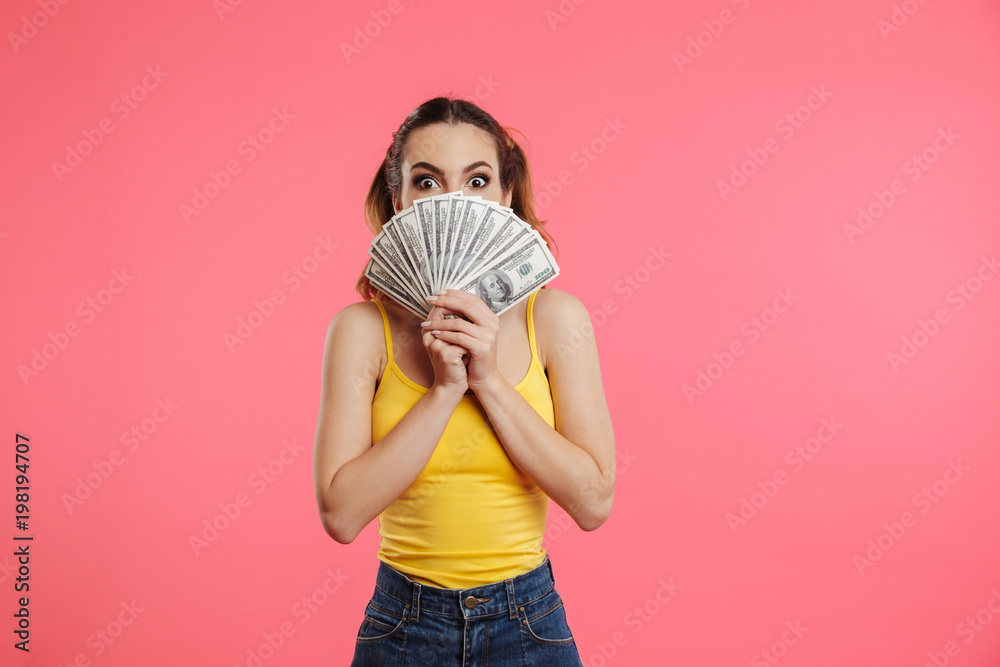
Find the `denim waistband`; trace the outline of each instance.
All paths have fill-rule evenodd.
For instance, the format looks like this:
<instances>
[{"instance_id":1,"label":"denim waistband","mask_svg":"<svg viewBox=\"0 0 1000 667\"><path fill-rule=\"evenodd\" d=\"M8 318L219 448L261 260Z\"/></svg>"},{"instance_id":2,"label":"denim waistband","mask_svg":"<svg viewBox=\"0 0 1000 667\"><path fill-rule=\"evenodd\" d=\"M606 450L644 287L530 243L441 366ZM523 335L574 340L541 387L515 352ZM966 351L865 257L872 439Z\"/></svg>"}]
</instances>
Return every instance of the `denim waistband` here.
<instances>
[{"instance_id":1,"label":"denim waistband","mask_svg":"<svg viewBox=\"0 0 1000 667\"><path fill-rule=\"evenodd\" d=\"M411 621L419 621L419 612L424 611L457 616L474 617L508 613L511 619L517 619L517 607L539 598L548 593L554 586L554 577L550 560L548 555L543 563L529 572L497 582L464 589L448 589L417 583L381 560L376 577L376 592L380 591L409 605Z\"/></svg>"}]
</instances>

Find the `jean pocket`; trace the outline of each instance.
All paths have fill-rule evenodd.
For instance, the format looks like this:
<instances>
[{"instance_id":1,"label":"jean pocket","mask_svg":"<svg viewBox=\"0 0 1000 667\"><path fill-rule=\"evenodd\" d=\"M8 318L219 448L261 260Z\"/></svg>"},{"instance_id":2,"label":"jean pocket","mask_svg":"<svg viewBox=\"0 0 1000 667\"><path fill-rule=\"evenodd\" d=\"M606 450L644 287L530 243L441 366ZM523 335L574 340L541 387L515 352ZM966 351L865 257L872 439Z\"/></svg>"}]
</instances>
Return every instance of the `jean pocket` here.
<instances>
[{"instance_id":1,"label":"jean pocket","mask_svg":"<svg viewBox=\"0 0 1000 667\"><path fill-rule=\"evenodd\" d=\"M553 645L572 644L574 640L566 619L564 604L557 591L553 588L550 592L526 605L518 607L521 618L521 623L527 634L533 641L544 644Z\"/></svg>"},{"instance_id":2,"label":"jean pocket","mask_svg":"<svg viewBox=\"0 0 1000 667\"><path fill-rule=\"evenodd\" d=\"M397 635L404 626L408 618L409 605L400 608L388 609L378 604L373 600L366 606L364 619L358 633L357 641L369 643L382 641Z\"/></svg>"}]
</instances>

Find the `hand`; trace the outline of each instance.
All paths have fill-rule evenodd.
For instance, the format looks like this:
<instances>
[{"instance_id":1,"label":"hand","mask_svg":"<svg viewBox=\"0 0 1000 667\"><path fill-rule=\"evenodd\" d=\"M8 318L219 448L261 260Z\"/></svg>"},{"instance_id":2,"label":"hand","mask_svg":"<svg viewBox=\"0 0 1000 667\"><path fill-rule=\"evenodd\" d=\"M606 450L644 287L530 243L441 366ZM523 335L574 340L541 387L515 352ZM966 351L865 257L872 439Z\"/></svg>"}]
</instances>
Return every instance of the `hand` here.
<instances>
[{"instance_id":1,"label":"hand","mask_svg":"<svg viewBox=\"0 0 1000 667\"><path fill-rule=\"evenodd\" d=\"M466 362L468 351L461 346L450 344L432 334L430 328L424 328L421 339L431 361L434 374L434 381L432 386L437 386L461 396L465 394L468 389ZM435 310L442 310L435 307L431 311L431 316L435 315Z\"/></svg>"},{"instance_id":2,"label":"hand","mask_svg":"<svg viewBox=\"0 0 1000 667\"><path fill-rule=\"evenodd\" d=\"M497 343L499 332L499 317L476 295L460 290L440 290L435 300L430 301L433 305L426 325L422 324L425 331L438 332L431 334L440 342L463 349L467 356L467 386L473 391L501 377L497 365ZM460 317L444 318L453 313Z\"/></svg>"}]
</instances>

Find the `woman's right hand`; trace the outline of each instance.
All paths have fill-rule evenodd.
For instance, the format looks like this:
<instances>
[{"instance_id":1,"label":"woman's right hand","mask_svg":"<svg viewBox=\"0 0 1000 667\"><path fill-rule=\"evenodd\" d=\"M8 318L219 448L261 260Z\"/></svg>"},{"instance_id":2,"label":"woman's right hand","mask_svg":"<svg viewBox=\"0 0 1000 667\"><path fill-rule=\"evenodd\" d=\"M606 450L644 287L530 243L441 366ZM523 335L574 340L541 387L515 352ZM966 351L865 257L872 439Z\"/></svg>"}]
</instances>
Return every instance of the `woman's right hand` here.
<instances>
[{"instance_id":1,"label":"woman's right hand","mask_svg":"<svg viewBox=\"0 0 1000 667\"><path fill-rule=\"evenodd\" d=\"M430 358L434 373L434 381L433 385L461 396L468 391L468 381L466 362L469 354L467 350L463 347L445 342L432 333L434 319L452 311L435 306L431 310L428 320L433 323L425 327L422 336L422 342Z\"/></svg>"}]
</instances>

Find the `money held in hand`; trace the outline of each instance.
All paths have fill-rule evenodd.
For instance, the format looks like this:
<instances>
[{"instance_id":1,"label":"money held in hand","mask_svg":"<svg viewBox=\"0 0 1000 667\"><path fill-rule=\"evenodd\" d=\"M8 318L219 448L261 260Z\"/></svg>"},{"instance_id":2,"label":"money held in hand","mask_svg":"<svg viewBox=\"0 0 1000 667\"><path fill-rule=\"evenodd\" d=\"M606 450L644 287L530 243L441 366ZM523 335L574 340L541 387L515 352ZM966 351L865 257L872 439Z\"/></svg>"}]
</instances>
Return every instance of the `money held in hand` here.
<instances>
[{"instance_id":1,"label":"money held in hand","mask_svg":"<svg viewBox=\"0 0 1000 667\"><path fill-rule=\"evenodd\" d=\"M441 289L457 289L478 295L495 314L499 315L557 276L559 268L541 235L509 209L495 202L457 192L414 200L412 206L398 213L386 223L369 248L370 260L364 273L376 288L422 319L427 319L431 308L425 297Z\"/></svg>"}]
</instances>

